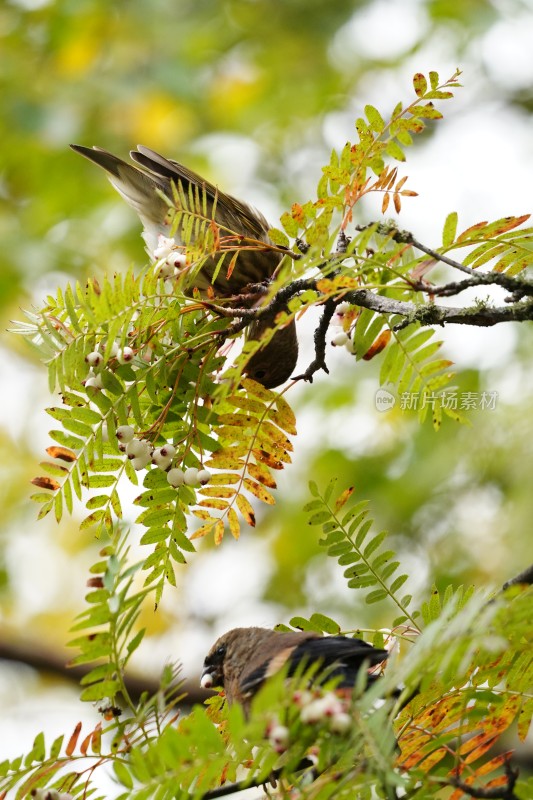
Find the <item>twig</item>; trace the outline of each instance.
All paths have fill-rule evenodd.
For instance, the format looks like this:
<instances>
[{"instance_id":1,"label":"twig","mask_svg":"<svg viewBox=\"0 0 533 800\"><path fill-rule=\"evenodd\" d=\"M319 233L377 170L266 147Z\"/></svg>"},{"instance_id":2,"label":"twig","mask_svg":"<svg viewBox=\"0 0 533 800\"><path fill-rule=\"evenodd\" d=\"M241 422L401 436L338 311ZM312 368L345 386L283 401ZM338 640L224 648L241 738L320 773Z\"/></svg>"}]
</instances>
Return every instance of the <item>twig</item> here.
<instances>
[{"instance_id":1,"label":"twig","mask_svg":"<svg viewBox=\"0 0 533 800\"><path fill-rule=\"evenodd\" d=\"M505 767L505 771L507 779L505 786L484 788L476 788L462 781L458 778L454 778L450 781L450 785L460 789L471 797L482 800L519 800L514 792L514 788L518 777L518 770L513 769L507 761Z\"/></svg>"},{"instance_id":2,"label":"twig","mask_svg":"<svg viewBox=\"0 0 533 800\"><path fill-rule=\"evenodd\" d=\"M328 374L330 373L325 361L326 343L326 335L332 318L339 302L330 298L324 303L324 310L318 326L314 333L315 357L304 373L295 377L294 380L304 380L312 383L314 374L321 369Z\"/></svg>"}]
</instances>

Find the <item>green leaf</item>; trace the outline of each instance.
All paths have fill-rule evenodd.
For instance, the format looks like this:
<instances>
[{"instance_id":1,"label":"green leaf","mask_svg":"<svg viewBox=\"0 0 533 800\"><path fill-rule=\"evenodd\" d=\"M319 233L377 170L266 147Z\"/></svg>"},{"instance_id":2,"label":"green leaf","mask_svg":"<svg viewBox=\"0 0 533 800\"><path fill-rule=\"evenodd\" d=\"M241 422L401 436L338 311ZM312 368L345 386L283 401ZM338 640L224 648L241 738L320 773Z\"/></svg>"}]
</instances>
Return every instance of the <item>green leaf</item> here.
<instances>
[{"instance_id":1,"label":"green leaf","mask_svg":"<svg viewBox=\"0 0 533 800\"><path fill-rule=\"evenodd\" d=\"M446 218L443 229L443 234L442 239L444 247L450 247L455 240L456 235L457 231L458 220L458 216L457 212L451 212Z\"/></svg>"},{"instance_id":2,"label":"green leaf","mask_svg":"<svg viewBox=\"0 0 533 800\"><path fill-rule=\"evenodd\" d=\"M366 105L364 110L370 125L370 128L377 133L382 133L385 127L385 123L381 115L378 110L374 107L370 105Z\"/></svg>"}]
</instances>

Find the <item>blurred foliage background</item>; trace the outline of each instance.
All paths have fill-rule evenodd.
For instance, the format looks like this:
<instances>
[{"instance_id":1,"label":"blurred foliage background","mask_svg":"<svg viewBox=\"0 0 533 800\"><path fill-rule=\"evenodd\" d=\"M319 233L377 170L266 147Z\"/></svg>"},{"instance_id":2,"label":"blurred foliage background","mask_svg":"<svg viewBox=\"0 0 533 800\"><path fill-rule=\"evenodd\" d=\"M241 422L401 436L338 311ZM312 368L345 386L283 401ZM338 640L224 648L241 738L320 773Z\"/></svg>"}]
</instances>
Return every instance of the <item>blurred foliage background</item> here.
<instances>
[{"instance_id":1,"label":"blurred foliage background","mask_svg":"<svg viewBox=\"0 0 533 800\"><path fill-rule=\"evenodd\" d=\"M482 219L529 211L532 164L533 8L527 0L290 0L274 3L263 0L119 0L9 0L0 6L1 161L0 166L0 330L62 284L145 263L139 222L99 172L69 150L69 142L99 145L124 156L132 145L143 143L191 166L226 190L257 205L274 223L285 206L310 199L330 151L353 137L353 122L367 101L388 113L398 100L410 98L412 73L436 69L444 80L460 65L466 87L444 110L445 121L429 127L408 157L409 185L421 194L406 206L398 222L428 244L437 245L445 214L457 209L464 227ZM277 506L259 510L258 528L216 550L206 541L191 560L174 595L169 592L157 614L145 611L151 638L137 669L149 672L169 658L181 659L189 676L197 674L202 655L216 634L236 624L271 624L314 611L332 615L348 628L389 625L386 607L367 607L346 590L339 566L326 562L301 511L310 477L322 486L336 475L340 487L355 484L358 499L368 498L378 525L391 531L417 597L449 582L496 586L533 560L533 501L531 328L502 326L495 330L444 330L446 353L457 362L460 391L497 391L496 410L471 412L471 428L446 423L440 434L398 409L379 414L374 403L379 363L356 363L345 351L329 353L330 374L287 394L300 419L294 462L280 477ZM1 637L5 644L21 638L62 655L73 615L82 609L88 566L96 560L98 543L78 531L75 518L57 528L50 519L37 523L28 485L47 444L45 405L50 405L45 372L18 338L2 332L0 368L2 415L0 419L1 492L0 557ZM0 693L12 726L19 721L22 738L10 737L9 753L23 749L31 707L33 733L38 701L52 725L46 679L8 666L0 674ZM303 322L303 366L311 353L312 321ZM366 204L360 220L377 219L380 205Z\"/></svg>"}]
</instances>

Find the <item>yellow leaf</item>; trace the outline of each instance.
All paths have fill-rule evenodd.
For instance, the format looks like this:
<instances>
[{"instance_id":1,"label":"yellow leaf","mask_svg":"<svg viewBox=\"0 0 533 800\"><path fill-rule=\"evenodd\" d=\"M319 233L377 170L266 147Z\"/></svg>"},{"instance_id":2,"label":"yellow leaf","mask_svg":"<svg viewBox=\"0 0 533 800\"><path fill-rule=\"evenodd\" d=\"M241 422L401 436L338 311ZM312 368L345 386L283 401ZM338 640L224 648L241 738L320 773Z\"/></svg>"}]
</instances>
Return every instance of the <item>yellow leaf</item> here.
<instances>
[{"instance_id":1,"label":"yellow leaf","mask_svg":"<svg viewBox=\"0 0 533 800\"><path fill-rule=\"evenodd\" d=\"M256 482L246 478L243 482L246 489L252 493L256 497L263 502L267 504L274 505L275 501L271 494L265 488L262 484Z\"/></svg>"},{"instance_id":2,"label":"yellow leaf","mask_svg":"<svg viewBox=\"0 0 533 800\"><path fill-rule=\"evenodd\" d=\"M221 521L217 519L210 516L210 522L202 526L195 531L189 538L192 540L202 537L210 533L214 525Z\"/></svg>"},{"instance_id":3,"label":"yellow leaf","mask_svg":"<svg viewBox=\"0 0 533 800\"><path fill-rule=\"evenodd\" d=\"M223 519L219 519L216 524L214 534L214 541L217 546L221 543L223 538L224 532L224 524L222 520Z\"/></svg>"},{"instance_id":4,"label":"yellow leaf","mask_svg":"<svg viewBox=\"0 0 533 800\"><path fill-rule=\"evenodd\" d=\"M356 488L352 486L343 491L336 501L335 506L335 512L338 512L345 504L353 493Z\"/></svg>"},{"instance_id":5,"label":"yellow leaf","mask_svg":"<svg viewBox=\"0 0 533 800\"><path fill-rule=\"evenodd\" d=\"M215 487L208 486L203 488L199 490L199 493L205 496L210 497L228 498L233 496L236 492L236 489L232 487L221 486Z\"/></svg>"},{"instance_id":6,"label":"yellow leaf","mask_svg":"<svg viewBox=\"0 0 533 800\"><path fill-rule=\"evenodd\" d=\"M239 539L240 533L240 525L237 514L233 508L230 508L227 515L230 532L235 539Z\"/></svg>"},{"instance_id":7,"label":"yellow leaf","mask_svg":"<svg viewBox=\"0 0 533 800\"><path fill-rule=\"evenodd\" d=\"M248 471L251 476L258 481L268 487L274 489L276 488L276 482L265 465L259 463L257 464L248 464Z\"/></svg>"},{"instance_id":8,"label":"yellow leaf","mask_svg":"<svg viewBox=\"0 0 533 800\"><path fill-rule=\"evenodd\" d=\"M200 501L199 506L207 508L213 508L218 510L222 510L222 511L226 509L228 505L228 501L223 499L210 498Z\"/></svg>"},{"instance_id":9,"label":"yellow leaf","mask_svg":"<svg viewBox=\"0 0 533 800\"><path fill-rule=\"evenodd\" d=\"M268 413L269 418L284 431L292 435L296 435L296 418L290 406L283 397L279 397L277 403L277 410L271 409Z\"/></svg>"},{"instance_id":10,"label":"yellow leaf","mask_svg":"<svg viewBox=\"0 0 533 800\"><path fill-rule=\"evenodd\" d=\"M251 505L244 495L238 495L236 499L237 506L241 514L247 523L247 524L254 528L256 523L255 514Z\"/></svg>"},{"instance_id":11,"label":"yellow leaf","mask_svg":"<svg viewBox=\"0 0 533 800\"><path fill-rule=\"evenodd\" d=\"M241 382L245 390L254 396L261 400L270 401L276 398L276 393L263 387L261 384L249 378L243 378Z\"/></svg>"}]
</instances>

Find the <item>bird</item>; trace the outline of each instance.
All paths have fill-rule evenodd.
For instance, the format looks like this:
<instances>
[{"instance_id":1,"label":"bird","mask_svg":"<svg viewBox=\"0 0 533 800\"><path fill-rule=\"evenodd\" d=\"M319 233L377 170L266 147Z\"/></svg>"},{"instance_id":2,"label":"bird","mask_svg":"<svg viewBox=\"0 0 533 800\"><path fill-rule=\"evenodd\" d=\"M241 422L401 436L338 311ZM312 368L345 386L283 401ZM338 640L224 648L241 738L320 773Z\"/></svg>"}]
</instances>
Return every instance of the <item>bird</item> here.
<instances>
[{"instance_id":1,"label":"bird","mask_svg":"<svg viewBox=\"0 0 533 800\"><path fill-rule=\"evenodd\" d=\"M137 213L143 225L143 236L149 256L154 260L161 236L168 237L171 231L173 214L168 212L176 204L176 188L181 187L187 198L190 189L200 197L205 196L207 217L214 213L214 220L220 227L223 236L237 236L239 241L234 250L240 250L235 263L233 251L227 253L215 276L215 270L223 254L218 252L207 258L192 278L193 284L185 287L189 294L195 287L205 294L211 290L216 297L227 298L246 292L246 287L251 284L260 284L271 280L284 255L283 250L273 244L268 235L269 225L264 216L250 205L223 192L195 172L176 161L168 159L147 147L140 145L130 152L131 164L101 148L70 144L72 149L105 170L111 183L123 198ZM244 372L267 388L275 388L288 380L295 368L298 355L298 342L295 323L292 319L287 325L277 330L272 338L249 359ZM249 327L248 339L260 340L266 329L273 327L276 314L267 314L253 321ZM183 219L173 235L176 245L184 245L182 233L184 223Z\"/></svg>"},{"instance_id":2,"label":"bird","mask_svg":"<svg viewBox=\"0 0 533 800\"><path fill-rule=\"evenodd\" d=\"M202 688L223 688L229 706L236 702L241 704L245 713L249 714L252 700L267 678L286 667L288 677L294 675L299 666L305 667L319 663L322 679L338 678L337 689L353 688L362 667L369 668L384 662L388 656L388 651L376 648L360 639L337 635L326 636L310 631L281 632L259 627L233 628L220 637L214 644L205 658L200 681ZM375 681L376 675L368 674L368 682Z\"/></svg>"}]
</instances>

